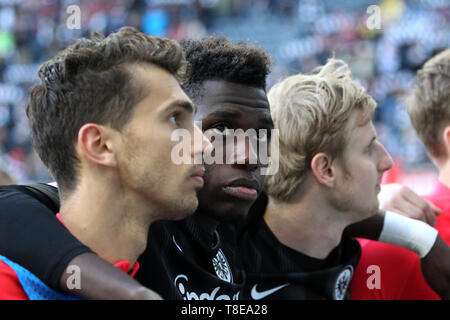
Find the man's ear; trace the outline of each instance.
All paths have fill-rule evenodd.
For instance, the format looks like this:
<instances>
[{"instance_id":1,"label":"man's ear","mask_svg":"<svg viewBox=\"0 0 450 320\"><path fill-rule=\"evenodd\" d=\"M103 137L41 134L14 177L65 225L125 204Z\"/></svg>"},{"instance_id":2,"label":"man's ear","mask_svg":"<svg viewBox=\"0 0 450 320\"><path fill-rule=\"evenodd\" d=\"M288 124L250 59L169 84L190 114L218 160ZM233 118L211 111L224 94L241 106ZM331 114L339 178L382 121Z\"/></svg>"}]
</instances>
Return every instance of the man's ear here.
<instances>
[{"instance_id":1,"label":"man's ear","mask_svg":"<svg viewBox=\"0 0 450 320\"><path fill-rule=\"evenodd\" d=\"M78 133L78 141L77 139L78 148L81 153L81 157L85 158L88 161L101 166L113 167L117 165L116 157L112 149L112 129L97 124L89 123L81 127Z\"/></svg>"},{"instance_id":2,"label":"man's ear","mask_svg":"<svg viewBox=\"0 0 450 320\"><path fill-rule=\"evenodd\" d=\"M328 187L333 187L335 182L335 174L334 169L332 165L332 160L330 156L324 153L317 153L311 161L311 169L313 174L315 178L319 183Z\"/></svg>"},{"instance_id":3,"label":"man's ear","mask_svg":"<svg viewBox=\"0 0 450 320\"><path fill-rule=\"evenodd\" d=\"M447 156L448 155L450 155L450 126L446 126L443 131L442 136L444 144L444 148L445 148Z\"/></svg>"}]
</instances>

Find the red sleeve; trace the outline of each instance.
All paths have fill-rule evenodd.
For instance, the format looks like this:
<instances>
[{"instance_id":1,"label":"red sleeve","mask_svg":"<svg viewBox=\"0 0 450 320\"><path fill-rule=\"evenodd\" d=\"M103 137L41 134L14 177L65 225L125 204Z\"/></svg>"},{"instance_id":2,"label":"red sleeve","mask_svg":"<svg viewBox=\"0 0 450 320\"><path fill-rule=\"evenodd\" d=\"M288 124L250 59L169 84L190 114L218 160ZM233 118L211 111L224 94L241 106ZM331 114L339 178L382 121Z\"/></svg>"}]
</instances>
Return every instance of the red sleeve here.
<instances>
[{"instance_id":1,"label":"red sleeve","mask_svg":"<svg viewBox=\"0 0 450 320\"><path fill-rule=\"evenodd\" d=\"M0 300L29 300L27 295L23 289L16 274L12 268L7 265L2 261L0 261Z\"/></svg>"},{"instance_id":2,"label":"red sleeve","mask_svg":"<svg viewBox=\"0 0 450 320\"><path fill-rule=\"evenodd\" d=\"M360 260L356 268L354 276L351 284L352 299L357 300L437 300L441 298L429 287L424 278L421 271L420 260L418 255L408 250L401 247L369 240L360 240L362 251ZM378 284L374 279L378 276Z\"/></svg>"},{"instance_id":3,"label":"red sleeve","mask_svg":"<svg viewBox=\"0 0 450 320\"><path fill-rule=\"evenodd\" d=\"M447 209L447 211L443 211L441 215L436 217L437 222L436 227L436 228L439 232L439 236L449 245L450 245L450 213Z\"/></svg>"}]
</instances>

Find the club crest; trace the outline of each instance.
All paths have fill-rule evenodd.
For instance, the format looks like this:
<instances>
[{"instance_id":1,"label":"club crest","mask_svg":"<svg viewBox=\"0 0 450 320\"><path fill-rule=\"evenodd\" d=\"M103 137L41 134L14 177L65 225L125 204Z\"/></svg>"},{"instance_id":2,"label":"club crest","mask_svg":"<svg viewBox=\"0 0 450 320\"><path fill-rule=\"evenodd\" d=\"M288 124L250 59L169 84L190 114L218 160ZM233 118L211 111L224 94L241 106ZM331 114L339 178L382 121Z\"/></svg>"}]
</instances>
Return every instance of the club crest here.
<instances>
[{"instance_id":1,"label":"club crest","mask_svg":"<svg viewBox=\"0 0 450 320\"><path fill-rule=\"evenodd\" d=\"M226 258L221 249L219 249L216 255L212 260L213 266L216 273L219 278L224 281L231 283L233 282L233 278L230 267Z\"/></svg>"}]
</instances>

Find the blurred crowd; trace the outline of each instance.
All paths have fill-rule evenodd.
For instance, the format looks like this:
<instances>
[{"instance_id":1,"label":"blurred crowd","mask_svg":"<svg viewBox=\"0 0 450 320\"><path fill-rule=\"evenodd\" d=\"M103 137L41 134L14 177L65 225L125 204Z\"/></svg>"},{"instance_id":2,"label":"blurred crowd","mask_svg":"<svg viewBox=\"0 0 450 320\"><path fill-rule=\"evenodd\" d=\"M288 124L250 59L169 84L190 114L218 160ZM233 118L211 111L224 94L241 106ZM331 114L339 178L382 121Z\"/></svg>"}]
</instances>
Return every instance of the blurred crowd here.
<instances>
[{"instance_id":1,"label":"blurred crowd","mask_svg":"<svg viewBox=\"0 0 450 320\"><path fill-rule=\"evenodd\" d=\"M269 51L275 63L268 82L269 87L285 76L299 72L309 72L333 55L348 62L357 78L369 91L379 104L375 119L379 137L390 153L405 166L413 168L428 165L428 161L424 150L411 129L402 101L405 93L412 84L415 72L427 59L444 48L450 47L450 0L393 0L375 1L257 0L77 0L0 0L0 167L18 182L41 181L51 180L48 173L32 149L25 111L28 89L37 79L36 73L41 63L72 42L75 37L87 36L93 31L109 34L124 25L133 26L149 34L177 39L202 37L210 34L223 35L234 41L243 40L253 42ZM79 28L73 29L68 21L75 13L68 8L75 5L79 8ZM380 21L376 20L378 12Z\"/></svg>"}]
</instances>

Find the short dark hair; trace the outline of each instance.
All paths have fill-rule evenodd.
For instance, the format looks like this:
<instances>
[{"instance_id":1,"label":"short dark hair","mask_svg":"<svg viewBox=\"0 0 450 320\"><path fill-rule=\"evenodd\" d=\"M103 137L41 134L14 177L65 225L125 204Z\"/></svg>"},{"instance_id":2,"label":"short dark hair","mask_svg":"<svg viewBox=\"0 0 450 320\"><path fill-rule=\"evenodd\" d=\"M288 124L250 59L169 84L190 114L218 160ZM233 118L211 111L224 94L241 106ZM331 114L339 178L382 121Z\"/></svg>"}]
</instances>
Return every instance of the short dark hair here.
<instances>
[{"instance_id":1,"label":"short dark hair","mask_svg":"<svg viewBox=\"0 0 450 320\"><path fill-rule=\"evenodd\" d=\"M273 63L268 53L264 50L246 42L241 41L234 44L224 37L211 36L198 40L184 40L180 42L182 46L187 60L190 66L189 76L183 84L183 88L192 100L198 101L202 94L201 90L203 82L209 80L222 80L259 88L266 90L266 78Z\"/></svg>"},{"instance_id":2,"label":"short dark hair","mask_svg":"<svg viewBox=\"0 0 450 320\"><path fill-rule=\"evenodd\" d=\"M148 94L129 71L126 67L135 63L150 63L165 69L181 81L185 77L186 63L181 47L176 41L147 35L142 33L131 27L123 27L117 33L113 33L106 37L94 32L91 39L81 38L41 66L38 72L40 82L32 88L27 106L27 115L29 119L33 144L38 154L64 192L73 190L77 182L76 168L78 161L75 151L75 144L79 130L85 123L95 123L110 126L119 130L125 125L131 116L134 106Z\"/></svg>"}]
</instances>

